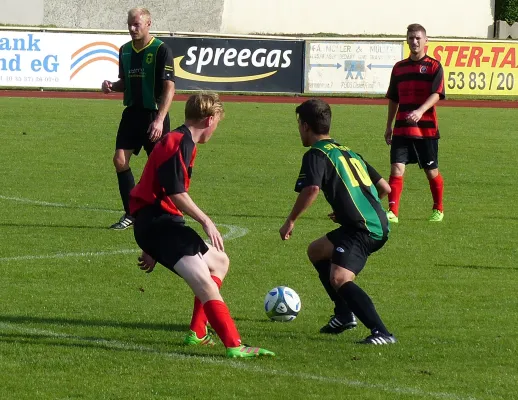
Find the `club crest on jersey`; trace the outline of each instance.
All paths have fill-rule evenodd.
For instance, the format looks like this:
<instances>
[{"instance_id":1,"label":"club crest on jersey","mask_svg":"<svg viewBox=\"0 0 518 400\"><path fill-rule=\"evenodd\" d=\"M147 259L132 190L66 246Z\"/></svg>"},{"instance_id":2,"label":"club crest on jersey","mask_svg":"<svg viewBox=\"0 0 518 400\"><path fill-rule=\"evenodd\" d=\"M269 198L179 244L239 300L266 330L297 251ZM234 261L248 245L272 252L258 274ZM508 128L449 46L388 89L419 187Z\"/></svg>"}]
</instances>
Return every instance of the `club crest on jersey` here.
<instances>
[{"instance_id":1,"label":"club crest on jersey","mask_svg":"<svg viewBox=\"0 0 518 400\"><path fill-rule=\"evenodd\" d=\"M420 69L420 73L424 74L425 73L427 72L427 67L425 66L421 66Z\"/></svg>"},{"instance_id":2,"label":"club crest on jersey","mask_svg":"<svg viewBox=\"0 0 518 400\"><path fill-rule=\"evenodd\" d=\"M151 64L153 61L153 54L150 53L146 55L146 62L147 64Z\"/></svg>"}]
</instances>

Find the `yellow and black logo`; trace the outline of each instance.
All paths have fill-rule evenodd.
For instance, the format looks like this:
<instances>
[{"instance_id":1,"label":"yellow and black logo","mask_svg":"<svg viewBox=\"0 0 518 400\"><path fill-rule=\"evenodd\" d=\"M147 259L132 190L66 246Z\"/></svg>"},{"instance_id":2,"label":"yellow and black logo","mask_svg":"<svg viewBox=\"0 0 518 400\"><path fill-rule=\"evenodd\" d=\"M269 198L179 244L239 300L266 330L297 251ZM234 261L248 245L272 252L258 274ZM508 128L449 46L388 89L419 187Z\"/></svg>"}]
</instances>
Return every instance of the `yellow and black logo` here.
<instances>
[{"instance_id":1,"label":"yellow and black logo","mask_svg":"<svg viewBox=\"0 0 518 400\"><path fill-rule=\"evenodd\" d=\"M152 53L148 53L146 56L146 63L148 64L152 64L153 62L153 55Z\"/></svg>"}]
</instances>

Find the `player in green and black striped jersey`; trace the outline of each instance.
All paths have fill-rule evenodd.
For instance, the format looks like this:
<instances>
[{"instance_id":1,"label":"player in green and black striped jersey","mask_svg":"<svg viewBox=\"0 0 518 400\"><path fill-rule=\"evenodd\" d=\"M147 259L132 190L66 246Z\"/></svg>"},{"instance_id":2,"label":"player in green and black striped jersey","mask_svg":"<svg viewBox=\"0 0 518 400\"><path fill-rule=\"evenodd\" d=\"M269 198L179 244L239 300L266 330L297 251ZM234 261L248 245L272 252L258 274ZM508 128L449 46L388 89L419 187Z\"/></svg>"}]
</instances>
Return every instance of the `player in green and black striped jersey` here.
<instances>
[{"instance_id":1,"label":"player in green and black striped jersey","mask_svg":"<svg viewBox=\"0 0 518 400\"><path fill-rule=\"evenodd\" d=\"M122 46L119 51L119 78L118 82L104 81L101 88L105 94L115 91L124 93L124 103L126 107L123 112L116 139L116 148L113 160L116 169L121 197L125 212L120 221L112 225L111 229L125 229L133 225L133 220L129 213L129 194L135 183L129 164L132 154L137 155L143 146L148 156L152 150L155 144L162 135L170 131L170 125L168 112L175 92L173 57L171 50L161 41L150 34L151 18L149 11L143 8L133 8L128 13L128 28L132 40Z\"/></svg>"},{"instance_id":2,"label":"player in green and black striped jersey","mask_svg":"<svg viewBox=\"0 0 518 400\"><path fill-rule=\"evenodd\" d=\"M310 99L296 108L299 131L303 145L310 148L303 158L301 170L295 188L299 195L292 210L280 231L281 239L288 240L292 233L296 219L314 202L321 189L332 209L330 218L341 226L311 243L308 249L308 256L319 273L319 277L329 296L335 303L335 314L328 323L321 329L321 333L340 333L357 325L354 314L372 333L360 343L369 344L384 344L395 343L396 339L388 331L378 314L370 298L354 281L365 265L369 255L383 247L388 238L389 224L386 214L379 199L390 192L390 186L361 156L350 149L334 141L329 135L331 122L331 110L328 104L318 99Z\"/></svg>"}]
</instances>

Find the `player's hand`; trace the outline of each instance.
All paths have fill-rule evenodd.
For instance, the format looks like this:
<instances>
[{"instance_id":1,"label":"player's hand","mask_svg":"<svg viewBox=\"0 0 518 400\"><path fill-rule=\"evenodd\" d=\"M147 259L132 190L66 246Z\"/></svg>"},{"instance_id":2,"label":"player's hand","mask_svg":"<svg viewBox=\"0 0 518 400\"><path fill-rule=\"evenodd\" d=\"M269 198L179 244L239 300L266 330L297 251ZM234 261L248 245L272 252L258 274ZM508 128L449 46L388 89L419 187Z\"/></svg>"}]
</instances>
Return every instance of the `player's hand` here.
<instances>
[{"instance_id":1,"label":"player's hand","mask_svg":"<svg viewBox=\"0 0 518 400\"><path fill-rule=\"evenodd\" d=\"M211 242L212 245L219 251L224 251L224 248L223 239L220 233L213 222L210 220L204 224L202 224L202 226L205 232L209 238Z\"/></svg>"},{"instance_id":2,"label":"player's hand","mask_svg":"<svg viewBox=\"0 0 518 400\"><path fill-rule=\"evenodd\" d=\"M392 143L392 139L393 131L392 127L391 127L386 128L386 129L384 137L387 144L388 145L390 145Z\"/></svg>"},{"instance_id":3,"label":"player's hand","mask_svg":"<svg viewBox=\"0 0 518 400\"><path fill-rule=\"evenodd\" d=\"M139 268L147 273L148 273L152 272L156 264L156 262L151 256L144 252L142 252L142 254L138 259L138 264Z\"/></svg>"},{"instance_id":4,"label":"player's hand","mask_svg":"<svg viewBox=\"0 0 518 400\"><path fill-rule=\"evenodd\" d=\"M290 239L293 230L295 225L293 221L287 220L286 221L280 229L279 232L282 240L286 240Z\"/></svg>"},{"instance_id":5,"label":"player's hand","mask_svg":"<svg viewBox=\"0 0 518 400\"><path fill-rule=\"evenodd\" d=\"M157 119L156 119L149 125L147 133L149 134L149 138L151 142L155 142L159 140L161 138L163 129L163 120Z\"/></svg>"},{"instance_id":6,"label":"player's hand","mask_svg":"<svg viewBox=\"0 0 518 400\"><path fill-rule=\"evenodd\" d=\"M333 222L337 223L337 221L336 216L334 212L332 212L328 214L328 216Z\"/></svg>"},{"instance_id":7,"label":"player's hand","mask_svg":"<svg viewBox=\"0 0 518 400\"><path fill-rule=\"evenodd\" d=\"M406 119L408 123L415 124L422 118L423 112L422 112L418 110L414 110L407 115Z\"/></svg>"},{"instance_id":8,"label":"player's hand","mask_svg":"<svg viewBox=\"0 0 518 400\"><path fill-rule=\"evenodd\" d=\"M101 88L103 92L103 93L107 94L112 92L113 91L112 86L113 88L113 85L111 81L106 80L104 81L103 82Z\"/></svg>"}]
</instances>

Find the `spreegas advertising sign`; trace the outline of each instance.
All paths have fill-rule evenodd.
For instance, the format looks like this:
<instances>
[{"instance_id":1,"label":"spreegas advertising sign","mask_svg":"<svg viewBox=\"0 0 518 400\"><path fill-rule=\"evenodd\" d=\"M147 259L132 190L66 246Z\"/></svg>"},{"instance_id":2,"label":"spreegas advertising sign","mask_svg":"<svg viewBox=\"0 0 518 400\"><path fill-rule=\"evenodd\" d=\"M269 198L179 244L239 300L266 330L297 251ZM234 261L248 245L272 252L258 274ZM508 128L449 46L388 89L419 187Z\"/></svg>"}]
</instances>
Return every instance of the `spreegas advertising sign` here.
<instances>
[{"instance_id":1,"label":"spreegas advertising sign","mask_svg":"<svg viewBox=\"0 0 518 400\"><path fill-rule=\"evenodd\" d=\"M286 92L298 93L302 92L303 41L296 41L236 39L195 38L159 37L173 50L177 90L197 90L201 89L221 91Z\"/></svg>"}]
</instances>

